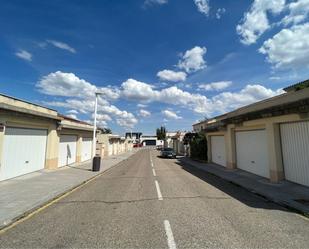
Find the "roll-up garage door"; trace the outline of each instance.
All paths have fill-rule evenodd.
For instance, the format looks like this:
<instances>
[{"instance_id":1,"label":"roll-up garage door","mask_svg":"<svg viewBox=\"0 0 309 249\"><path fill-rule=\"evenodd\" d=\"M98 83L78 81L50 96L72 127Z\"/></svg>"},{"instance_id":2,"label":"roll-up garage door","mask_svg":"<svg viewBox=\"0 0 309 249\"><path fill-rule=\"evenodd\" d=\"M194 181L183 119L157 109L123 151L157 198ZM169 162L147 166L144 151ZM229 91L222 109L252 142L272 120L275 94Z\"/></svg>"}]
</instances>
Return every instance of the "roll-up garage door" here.
<instances>
[{"instance_id":1,"label":"roll-up garage door","mask_svg":"<svg viewBox=\"0 0 309 249\"><path fill-rule=\"evenodd\" d=\"M71 164L76 162L76 156L77 140L77 136L71 135L62 135L60 136L59 155L59 167L60 167Z\"/></svg>"},{"instance_id":2,"label":"roll-up garage door","mask_svg":"<svg viewBox=\"0 0 309 249\"><path fill-rule=\"evenodd\" d=\"M40 170L44 168L45 162L46 147L47 137L47 130L43 129L34 129L20 128L6 127L4 137L3 151L2 152L3 157L2 162L0 169L0 180L8 179L32 172Z\"/></svg>"},{"instance_id":3,"label":"roll-up garage door","mask_svg":"<svg viewBox=\"0 0 309 249\"><path fill-rule=\"evenodd\" d=\"M92 138L83 138L82 141L82 153L81 160L83 161L90 160L92 156Z\"/></svg>"},{"instance_id":4,"label":"roll-up garage door","mask_svg":"<svg viewBox=\"0 0 309 249\"><path fill-rule=\"evenodd\" d=\"M225 141L224 136L211 136L211 150L212 162L213 162L222 166L226 167L226 163L225 146Z\"/></svg>"},{"instance_id":5,"label":"roll-up garage door","mask_svg":"<svg viewBox=\"0 0 309 249\"><path fill-rule=\"evenodd\" d=\"M305 122L301 122L281 124L280 127L281 137L282 153L284 169L285 174L285 178L290 181L304 185L309 186L309 122L307 121Z\"/></svg>"},{"instance_id":6,"label":"roll-up garage door","mask_svg":"<svg viewBox=\"0 0 309 249\"><path fill-rule=\"evenodd\" d=\"M268 160L267 139L266 130L262 130L244 131L240 131L236 132L236 149L237 163L237 167L241 169L252 173L258 175L269 178L269 165Z\"/></svg>"}]
</instances>

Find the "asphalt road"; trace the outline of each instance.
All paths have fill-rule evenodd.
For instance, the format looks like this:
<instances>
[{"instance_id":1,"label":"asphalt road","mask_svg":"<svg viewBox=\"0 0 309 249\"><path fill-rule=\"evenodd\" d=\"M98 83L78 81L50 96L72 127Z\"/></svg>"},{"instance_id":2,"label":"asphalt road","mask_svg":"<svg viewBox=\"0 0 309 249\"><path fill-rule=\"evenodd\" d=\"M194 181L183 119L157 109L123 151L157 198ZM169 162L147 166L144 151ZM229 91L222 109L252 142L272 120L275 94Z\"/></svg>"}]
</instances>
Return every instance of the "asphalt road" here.
<instances>
[{"instance_id":1,"label":"asphalt road","mask_svg":"<svg viewBox=\"0 0 309 249\"><path fill-rule=\"evenodd\" d=\"M133 156L76 191L0 235L0 248L61 248L65 247L74 248L309 248L309 220L299 215L284 209L277 205L267 201L223 180L180 163L177 159L162 159L157 157L158 153L154 150L145 149L140 151Z\"/></svg>"}]
</instances>

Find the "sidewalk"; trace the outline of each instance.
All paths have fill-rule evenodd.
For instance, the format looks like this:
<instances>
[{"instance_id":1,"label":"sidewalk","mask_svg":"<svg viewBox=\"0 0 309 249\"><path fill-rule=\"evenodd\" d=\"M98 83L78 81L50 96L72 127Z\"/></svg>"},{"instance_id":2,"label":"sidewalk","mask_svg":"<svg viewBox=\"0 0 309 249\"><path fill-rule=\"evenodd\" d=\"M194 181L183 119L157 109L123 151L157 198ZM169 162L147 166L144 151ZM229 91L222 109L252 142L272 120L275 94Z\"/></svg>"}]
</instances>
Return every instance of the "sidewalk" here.
<instances>
[{"instance_id":1,"label":"sidewalk","mask_svg":"<svg viewBox=\"0 0 309 249\"><path fill-rule=\"evenodd\" d=\"M0 182L0 229L6 226L26 214L36 209L51 200L61 195L97 175L109 169L122 161L127 159L139 150L134 149L133 151L124 153L123 154L102 159L100 172L91 172L92 165L91 161L61 168L56 170L43 170L8 180Z\"/></svg>"},{"instance_id":2,"label":"sidewalk","mask_svg":"<svg viewBox=\"0 0 309 249\"><path fill-rule=\"evenodd\" d=\"M278 184L270 183L267 179L239 169L230 170L218 165L207 163L202 163L198 162L186 157L182 157L184 158L179 158L180 164L184 164L192 166L209 173L217 176L232 183L240 186L250 191L278 204L283 206L297 211L304 214L304 215L309 216L309 188L301 185L286 181L282 181Z\"/></svg>"}]
</instances>

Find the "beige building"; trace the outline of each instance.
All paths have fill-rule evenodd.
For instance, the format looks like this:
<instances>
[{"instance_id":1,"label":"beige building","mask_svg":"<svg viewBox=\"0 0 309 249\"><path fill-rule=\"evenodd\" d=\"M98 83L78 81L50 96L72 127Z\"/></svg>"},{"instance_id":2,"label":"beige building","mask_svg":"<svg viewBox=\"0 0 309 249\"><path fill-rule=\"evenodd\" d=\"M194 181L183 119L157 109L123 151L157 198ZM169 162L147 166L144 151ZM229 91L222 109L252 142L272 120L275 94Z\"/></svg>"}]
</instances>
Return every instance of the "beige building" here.
<instances>
[{"instance_id":1,"label":"beige building","mask_svg":"<svg viewBox=\"0 0 309 249\"><path fill-rule=\"evenodd\" d=\"M309 81L305 81L294 85L285 89L286 93L240 108L236 110L214 118L205 122L202 130L206 133L208 144L208 160L229 169L234 169L238 168L269 179L275 183L281 180L285 179L302 185L309 186L309 90ZM192 126L197 128L201 123Z\"/></svg>"},{"instance_id":2,"label":"beige building","mask_svg":"<svg viewBox=\"0 0 309 249\"><path fill-rule=\"evenodd\" d=\"M54 110L21 100L5 95L0 95L0 181L8 179L43 169L52 169L78 162L86 161L91 159L92 130L94 128L89 124L60 115Z\"/></svg>"},{"instance_id":3,"label":"beige building","mask_svg":"<svg viewBox=\"0 0 309 249\"><path fill-rule=\"evenodd\" d=\"M120 135L110 134L98 134L97 136L97 140L100 145L104 151L102 154L105 157L114 155L118 155L125 152L130 151L133 149L133 143L131 139L123 137L118 136Z\"/></svg>"},{"instance_id":4,"label":"beige building","mask_svg":"<svg viewBox=\"0 0 309 249\"><path fill-rule=\"evenodd\" d=\"M179 131L175 133L175 134L172 138L172 147L178 156L179 155L185 155L186 149L184 143L184 137L186 133L187 132L183 132Z\"/></svg>"}]
</instances>

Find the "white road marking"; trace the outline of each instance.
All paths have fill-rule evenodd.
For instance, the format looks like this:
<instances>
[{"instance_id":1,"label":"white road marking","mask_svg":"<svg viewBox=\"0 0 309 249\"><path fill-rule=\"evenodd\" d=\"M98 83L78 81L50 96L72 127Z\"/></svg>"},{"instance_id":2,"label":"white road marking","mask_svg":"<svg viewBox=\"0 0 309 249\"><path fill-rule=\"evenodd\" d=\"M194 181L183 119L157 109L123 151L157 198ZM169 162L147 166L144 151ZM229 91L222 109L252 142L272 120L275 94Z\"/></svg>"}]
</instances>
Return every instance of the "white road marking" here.
<instances>
[{"instance_id":1,"label":"white road marking","mask_svg":"<svg viewBox=\"0 0 309 249\"><path fill-rule=\"evenodd\" d=\"M159 184L157 180L155 180L156 190L157 190L158 200L163 200L163 199L160 188Z\"/></svg>"},{"instance_id":2,"label":"white road marking","mask_svg":"<svg viewBox=\"0 0 309 249\"><path fill-rule=\"evenodd\" d=\"M152 169L153 175L156 176L156 174L155 169Z\"/></svg>"},{"instance_id":3,"label":"white road marking","mask_svg":"<svg viewBox=\"0 0 309 249\"><path fill-rule=\"evenodd\" d=\"M153 162L151 162L151 167L154 168Z\"/></svg>"},{"instance_id":4,"label":"white road marking","mask_svg":"<svg viewBox=\"0 0 309 249\"><path fill-rule=\"evenodd\" d=\"M170 223L168 220L164 220L164 224L165 230L167 236L167 240L169 249L175 249L177 248L176 245L173 234Z\"/></svg>"}]
</instances>

